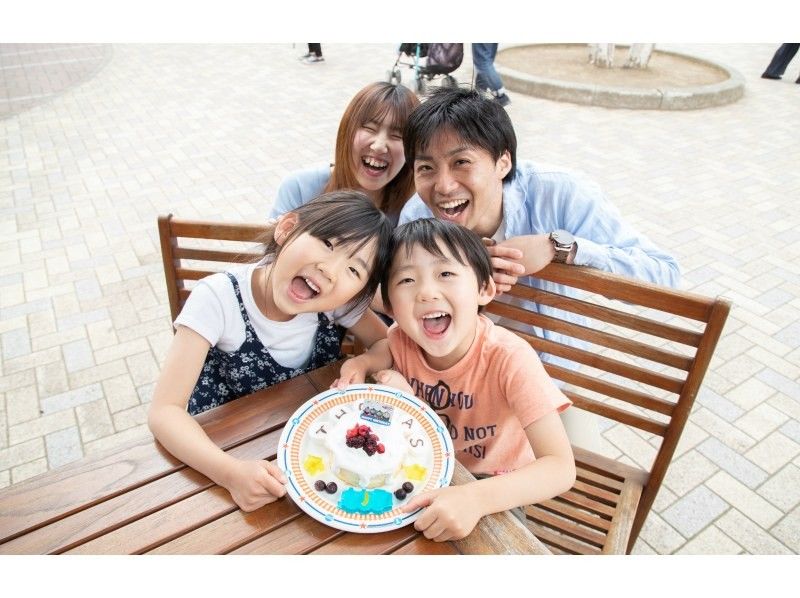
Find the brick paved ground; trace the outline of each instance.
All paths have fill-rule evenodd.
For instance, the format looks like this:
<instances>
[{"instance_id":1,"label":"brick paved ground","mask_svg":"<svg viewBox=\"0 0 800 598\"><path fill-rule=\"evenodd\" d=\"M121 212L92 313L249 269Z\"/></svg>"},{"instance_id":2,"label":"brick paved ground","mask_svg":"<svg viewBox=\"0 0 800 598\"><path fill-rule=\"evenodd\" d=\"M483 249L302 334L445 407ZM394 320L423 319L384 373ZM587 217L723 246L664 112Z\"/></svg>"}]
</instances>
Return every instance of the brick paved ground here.
<instances>
[{"instance_id":1,"label":"brick paved ground","mask_svg":"<svg viewBox=\"0 0 800 598\"><path fill-rule=\"evenodd\" d=\"M0 250L0 488L148 433L145 412L171 334L155 224L158 213L239 221L264 218L282 176L296 168L330 160L338 119L350 96L366 82L382 78L395 59L394 45L325 45L326 64L307 66L296 62L305 45L114 45L93 50L95 71L83 60L62 60L61 75L47 76L37 106L0 104ZM521 141L518 155L568 165L596 179L631 222L679 257L684 273L683 288L730 297L736 304L673 464L636 548L636 553L800 553L800 233L798 225L800 86L795 84L797 64L783 82L759 79L777 45L715 45L673 46L739 69L747 81L746 97L733 105L699 111L677 112L613 110L546 101L515 94L509 110ZM654 450L646 439L611 428L604 432L607 452L636 463ZM0 71L9 96L9 53L36 49L0 44ZM55 62L77 49L47 47L40 62ZM469 80L469 55L457 78ZM29 59L25 67L31 74L37 63Z\"/></svg>"}]
</instances>

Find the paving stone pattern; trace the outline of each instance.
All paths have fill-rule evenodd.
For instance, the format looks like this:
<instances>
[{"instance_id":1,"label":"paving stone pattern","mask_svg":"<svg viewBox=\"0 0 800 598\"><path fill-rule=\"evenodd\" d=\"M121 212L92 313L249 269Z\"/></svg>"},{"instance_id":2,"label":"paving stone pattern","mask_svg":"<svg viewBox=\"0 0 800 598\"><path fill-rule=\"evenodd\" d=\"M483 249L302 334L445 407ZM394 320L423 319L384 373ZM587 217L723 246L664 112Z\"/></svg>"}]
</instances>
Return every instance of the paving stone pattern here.
<instances>
[{"instance_id":1,"label":"paving stone pattern","mask_svg":"<svg viewBox=\"0 0 800 598\"><path fill-rule=\"evenodd\" d=\"M306 45L0 45L0 438L0 488L146 435L146 410L171 334L156 228L157 214L237 221L265 218L282 177L294 169L331 161L339 116L352 95L367 82L382 78L396 58L395 44L325 44L326 63L308 66L298 62ZM513 94L509 110L519 138L519 156L572 167L594 179L633 224L680 258L684 288L710 295L723 294L735 302L729 322L661 493L635 547L635 553L800 553L800 244L797 123L800 119L800 90L793 70L780 82L759 78L776 45L664 45L737 68L746 80L745 98L729 106L693 111L631 111L559 103ZM653 438L604 424L604 444L609 454L632 463L653 457ZM457 79L471 79L469 47Z\"/></svg>"}]
</instances>

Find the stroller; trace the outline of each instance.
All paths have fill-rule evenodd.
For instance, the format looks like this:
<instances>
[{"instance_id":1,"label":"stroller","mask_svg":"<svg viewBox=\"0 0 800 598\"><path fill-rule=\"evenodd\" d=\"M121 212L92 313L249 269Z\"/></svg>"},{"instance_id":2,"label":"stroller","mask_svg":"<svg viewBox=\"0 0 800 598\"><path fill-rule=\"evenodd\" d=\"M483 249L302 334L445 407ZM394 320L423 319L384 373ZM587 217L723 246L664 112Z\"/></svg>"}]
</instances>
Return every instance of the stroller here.
<instances>
[{"instance_id":1,"label":"stroller","mask_svg":"<svg viewBox=\"0 0 800 598\"><path fill-rule=\"evenodd\" d=\"M441 85L445 87L456 87L459 82L450 74L461 65L463 58L463 44L449 43L400 43L397 60L391 70L387 71L387 81L394 84L401 84L401 74L399 66L407 66L414 71L413 79L408 83L408 87L417 94L424 95L429 82L442 75ZM403 55L410 57L414 62L402 62Z\"/></svg>"}]
</instances>

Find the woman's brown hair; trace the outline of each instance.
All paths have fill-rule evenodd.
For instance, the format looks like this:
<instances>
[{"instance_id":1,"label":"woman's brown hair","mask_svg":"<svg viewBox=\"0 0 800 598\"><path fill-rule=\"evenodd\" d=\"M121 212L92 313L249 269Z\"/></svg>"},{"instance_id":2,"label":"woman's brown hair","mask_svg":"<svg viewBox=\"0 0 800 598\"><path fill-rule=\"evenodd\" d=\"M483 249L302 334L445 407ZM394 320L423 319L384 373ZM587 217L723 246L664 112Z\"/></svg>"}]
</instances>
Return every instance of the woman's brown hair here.
<instances>
[{"instance_id":1,"label":"woman's brown hair","mask_svg":"<svg viewBox=\"0 0 800 598\"><path fill-rule=\"evenodd\" d=\"M390 126L402 131L412 111L419 105L419 101L414 93L405 87L384 82L376 82L368 85L359 91L349 103L340 121L336 141L334 169L324 192L346 189L357 189L358 185L353 166L353 140L358 129L370 121L381 122L388 114L391 119ZM414 181L412 166L407 162L382 191L379 208L396 223L403 205L414 193Z\"/></svg>"}]
</instances>

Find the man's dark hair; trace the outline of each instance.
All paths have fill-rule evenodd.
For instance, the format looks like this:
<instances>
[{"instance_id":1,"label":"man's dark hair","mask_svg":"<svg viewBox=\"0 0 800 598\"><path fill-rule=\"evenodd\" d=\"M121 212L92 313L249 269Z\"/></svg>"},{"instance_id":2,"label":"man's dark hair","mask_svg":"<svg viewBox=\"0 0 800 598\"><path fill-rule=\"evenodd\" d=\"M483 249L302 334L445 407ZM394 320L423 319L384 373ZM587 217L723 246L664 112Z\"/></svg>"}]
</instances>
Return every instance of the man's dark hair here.
<instances>
[{"instance_id":1,"label":"man's dark hair","mask_svg":"<svg viewBox=\"0 0 800 598\"><path fill-rule=\"evenodd\" d=\"M480 237L472 231L460 225L432 218L425 218L408 222L396 228L393 233L392 240L393 254L388 268L384 270L381 282L381 294L385 305L391 307L389 296L389 281L396 257L404 250L407 257L417 245L434 256L447 259L448 257L442 250L440 243L444 246L454 259L463 265L469 265L476 274L478 289L482 289L492 278L492 267L489 254Z\"/></svg>"},{"instance_id":2,"label":"man's dark hair","mask_svg":"<svg viewBox=\"0 0 800 598\"><path fill-rule=\"evenodd\" d=\"M503 107L496 101L474 89L441 87L433 90L425 101L412 112L404 130L403 140L406 162L413 165L416 155L425 151L435 135L444 130L450 130L470 146L487 151L496 162L506 150L511 156L511 168L502 181L509 182L515 175L517 141L511 120Z\"/></svg>"}]
</instances>

